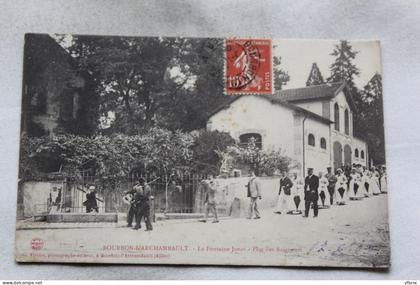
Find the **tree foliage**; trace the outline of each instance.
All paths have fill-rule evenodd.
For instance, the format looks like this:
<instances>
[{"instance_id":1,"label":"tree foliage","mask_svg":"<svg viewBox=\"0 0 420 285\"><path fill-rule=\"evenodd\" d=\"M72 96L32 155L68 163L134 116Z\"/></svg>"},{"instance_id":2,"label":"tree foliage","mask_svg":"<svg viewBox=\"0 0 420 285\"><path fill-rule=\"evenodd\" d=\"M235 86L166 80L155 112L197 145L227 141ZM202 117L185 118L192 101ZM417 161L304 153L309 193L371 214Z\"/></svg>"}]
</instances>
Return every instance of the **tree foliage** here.
<instances>
[{"instance_id":1,"label":"tree foliage","mask_svg":"<svg viewBox=\"0 0 420 285\"><path fill-rule=\"evenodd\" d=\"M290 77L287 71L283 70L281 67L281 57L273 56L273 76L274 86L275 90L282 90L283 86L287 84L290 80Z\"/></svg>"},{"instance_id":2,"label":"tree foliage","mask_svg":"<svg viewBox=\"0 0 420 285\"><path fill-rule=\"evenodd\" d=\"M102 120L101 127L108 129L107 133L139 134L155 126L166 128L172 130L180 129L189 131L195 129L205 127L208 112L227 99L223 94L223 39L217 39L138 37L108 37L74 36L68 49L78 62L80 69L89 70L96 81L96 92L101 95L100 108Z\"/></svg>"},{"instance_id":3,"label":"tree foliage","mask_svg":"<svg viewBox=\"0 0 420 285\"><path fill-rule=\"evenodd\" d=\"M366 140L369 146L369 154L376 164L385 164L385 148L384 125L383 105L382 82L381 75L375 74L361 92L361 98L363 103L359 105L358 119L359 123L359 135Z\"/></svg>"},{"instance_id":4,"label":"tree foliage","mask_svg":"<svg viewBox=\"0 0 420 285\"><path fill-rule=\"evenodd\" d=\"M333 51L330 55L336 58L330 67L331 75L327 80L329 82L339 82L341 81L346 82L349 88L352 89L355 87L354 82L354 77L359 76L360 72L356 65L353 62L353 61L358 53L358 51L354 51L352 47L348 41L342 40L339 44L335 45L335 47Z\"/></svg>"},{"instance_id":5,"label":"tree foliage","mask_svg":"<svg viewBox=\"0 0 420 285\"><path fill-rule=\"evenodd\" d=\"M40 180L45 179L47 173L59 172L76 177L83 171L88 171L90 175L99 177L106 182L112 184L125 179L133 173L140 171L144 174L150 170L155 170L162 175L166 175L165 179L169 180L170 175L177 171L202 172L218 174L220 163L218 152L225 151L228 146L235 144L234 139L229 134L216 131L208 131L202 130L198 132L188 133L177 131L171 131L154 126L142 135L134 135L116 134L109 136L98 135L93 137L76 136L71 134L54 136L34 137L22 136L19 171L19 177L24 180Z\"/></svg>"},{"instance_id":6,"label":"tree foliage","mask_svg":"<svg viewBox=\"0 0 420 285\"><path fill-rule=\"evenodd\" d=\"M221 166L222 157L221 154L225 152L229 146L235 145L235 140L227 133L216 131L199 130L196 134L195 142L192 147L193 155L193 168L199 171L207 173L218 174Z\"/></svg>"},{"instance_id":7,"label":"tree foliage","mask_svg":"<svg viewBox=\"0 0 420 285\"><path fill-rule=\"evenodd\" d=\"M263 150L259 148L256 144L255 138L251 137L248 143L244 146L232 146L228 147L226 152L231 158L231 164L237 167L247 169L251 171L255 171L256 175L260 176L264 174L270 176L276 173L281 172L288 172L293 165L292 159L284 154L281 149L275 150Z\"/></svg>"},{"instance_id":8,"label":"tree foliage","mask_svg":"<svg viewBox=\"0 0 420 285\"><path fill-rule=\"evenodd\" d=\"M189 167L192 156L191 147L193 143L193 138L190 134L179 132L173 132L159 128L151 128L146 134L130 136L122 134L108 136L85 137L70 135L46 136L37 138L21 137L21 153L19 177L25 180L37 180L43 178L42 174L49 172L63 172L69 175L77 176L80 171L87 170L93 175L100 176L103 180L114 181L127 177L135 168L153 167L167 171L181 167Z\"/></svg>"}]
</instances>

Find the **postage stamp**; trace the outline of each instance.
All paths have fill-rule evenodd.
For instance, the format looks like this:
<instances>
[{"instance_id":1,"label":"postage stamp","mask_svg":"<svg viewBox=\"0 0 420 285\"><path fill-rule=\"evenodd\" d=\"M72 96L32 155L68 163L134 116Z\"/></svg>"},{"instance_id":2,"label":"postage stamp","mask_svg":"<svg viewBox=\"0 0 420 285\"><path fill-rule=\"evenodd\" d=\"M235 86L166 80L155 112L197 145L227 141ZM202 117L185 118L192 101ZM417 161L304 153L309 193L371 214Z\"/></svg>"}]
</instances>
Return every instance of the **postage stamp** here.
<instances>
[{"instance_id":1,"label":"postage stamp","mask_svg":"<svg viewBox=\"0 0 420 285\"><path fill-rule=\"evenodd\" d=\"M251 94L255 95L272 94L273 90L272 77L272 47L270 39L226 39L226 51L225 82L226 86L225 90L227 95L242 94Z\"/></svg>"}]
</instances>

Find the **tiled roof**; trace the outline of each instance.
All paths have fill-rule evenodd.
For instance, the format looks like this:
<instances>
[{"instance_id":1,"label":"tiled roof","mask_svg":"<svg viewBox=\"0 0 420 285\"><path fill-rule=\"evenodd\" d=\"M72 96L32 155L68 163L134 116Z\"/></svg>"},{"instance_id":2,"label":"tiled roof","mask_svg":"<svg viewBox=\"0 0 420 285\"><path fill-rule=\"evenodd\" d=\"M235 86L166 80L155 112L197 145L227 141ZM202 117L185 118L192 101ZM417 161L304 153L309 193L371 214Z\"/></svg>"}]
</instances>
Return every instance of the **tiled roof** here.
<instances>
[{"instance_id":1,"label":"tiled roof","mask_svg":"<svg viewBox=\"0 0 420 285\"><path fill-rule=\"evenodd\" d=\"M310 100L314 100L334 97L337 93L343 89L345 85L343 82L339 82L335 83L331 83L319 85L304 87L305 88L288 89L279 91L274 94L275 97L289 102L293 102Z\"/></svg>"},{"instance_id":2,"label":"tiled roof","mask_svg":"<svg viewBox=\"0 0 420 285\"><path fill-rule=\"evenodd\" d=\"M272 95L259 95L256 97L262 98L268 100L272 103L274 104L278 104L302 114L303 114L316 120L322 122L326 124L330 124L333 122L332 121L319 115L309 111L305 109L290 103L284 100ZM212 111L208 116L209 118L220 111L224 109L229 107L231 103L232 103L241 97L246 96L255 96L253 95L235 95L237 96L232 96L231 99L225 102Z\"/></svg>"}]
</instances>

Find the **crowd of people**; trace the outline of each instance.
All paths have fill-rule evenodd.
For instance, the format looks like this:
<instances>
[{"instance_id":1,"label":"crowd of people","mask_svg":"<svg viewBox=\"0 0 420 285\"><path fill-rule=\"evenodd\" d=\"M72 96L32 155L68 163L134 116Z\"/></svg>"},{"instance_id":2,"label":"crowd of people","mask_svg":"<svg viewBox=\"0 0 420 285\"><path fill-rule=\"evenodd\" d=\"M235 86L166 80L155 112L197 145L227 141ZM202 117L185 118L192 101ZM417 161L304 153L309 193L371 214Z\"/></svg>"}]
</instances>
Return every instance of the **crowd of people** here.
<instances>
[{"instance_id":1,"label":"crowd of people","mask_svg":"<svg viewBox=\"0 0 420 285\"><path fill-rule=\"evenodd\" d=\"M325 209L335 205L343 206L347 204L349 200L358 200L381 194L387 192L387 183L386 170L385 166L375 167L368 169L361 165L354 165L352 167L346 166L336 169L335 173L332 172L332 168L328 166L326 173L320 172L316 176L313 172L313 168L309 168L307 175L304 179L295 172L291 173L283 172L280 179L280 185L278 191L278 197L274 212L277 214L284 214L301 215L305 218L309 216L309 211L313 208L313 217L317 217L319 208ZM246 219L261 219L260 209L259 211L258 201L262 199L262 192L260 180L255 174L255 172L251 172L250 178L246 186L249 202ZM213 223L219 222L216 209L215 194L217 191L217 187L214 183L212 176L206 181L207 189L205 196L205 218L199 221L206 222L210 213L213 213Z\"/></svg>"},{"instance_id":2,"label":"crowd of people","mask_svg":"<svg viewBox=\"0 0 420 285\"><path fill-rule=\"evenodd\" d=\"M302 207L304 208L303 217L308 217L311 207L314 212L314 217L318 217L318 208L328 208L333 205L344 205L350 200L358 200L383 193L387 193L387 185L386 170L385 166L368 169L360 165L353 165L353 167L337 168L334 174L329 166L326 173L320 172L318 176L313 173L313 169L309 167L307 176L303 179L299 177L296 172L291 175L287 173L282 173L278 197L278 202L276 208L275 213L280 214L302 214Z\"/></svg>"},{"instance_id":3,"label":"crowd of people","mask_svg":"<svg viewBox=\"0 0 420 285\"><path fill-rule=\"evenodd\" d=\"M368 168L359 165L339 168L333 173L332 168L328 167L326 173L319 172L318 176L313 173L313 169L309 167L307 175L304 179L295 172L282 172L279 185L277 202L274 213L279 214L285 214L309 216L309 211L313 208L313 217L317 217L319 208L324 209L336 205L343 206L350 200L358 200L387 192L387 179L385 166ZM140 229L142 220L144 220L147 232L153 229L150 214L150 205L151 187L141 177L131 190L124 193L129 205L127 216L127 226L136 230ZM255 173L251 171L251 176L246 186L249 203L247 214L247 219L260 219L261 217L257 201L262 199L261 183ZM213 215L213 223L218 223L216 193L218 188L212 175L205 182L206 187L204 203L204 218L200 222L207 222L209 215ZM85 204L88 213L98 211L94 186L90 186L87 194Z\"/></svg>"}]
</instances>

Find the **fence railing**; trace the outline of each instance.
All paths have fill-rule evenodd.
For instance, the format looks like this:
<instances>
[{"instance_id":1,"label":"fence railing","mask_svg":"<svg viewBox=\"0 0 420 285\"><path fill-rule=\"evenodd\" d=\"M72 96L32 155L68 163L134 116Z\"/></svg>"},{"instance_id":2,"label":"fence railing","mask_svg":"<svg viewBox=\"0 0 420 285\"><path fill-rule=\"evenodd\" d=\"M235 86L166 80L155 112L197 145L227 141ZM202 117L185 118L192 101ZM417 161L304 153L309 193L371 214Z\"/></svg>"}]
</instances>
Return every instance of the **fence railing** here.
<instances>
[{"instance_id":1,"label":"fence railing","mask_svg":"<svg viewBox=\"0 0 420 285\"><path fill-rule=\"evenodd\" d=\"M157 173L149 174L136 173L120 179L112 185L102 179L101 177L92 175L89 171L79 173L81 174L69 184L70 195L72 198L72 208L79 209L81 204L86 198L86 192L89 186L95 185L97 194L97 198L103 200L98 202L98 206L103 207L104 212L123 212L127 211L129 206L123 202L123 195L132 188L141 177L148 183L151 188L151 194L154 198L154 213L193 213L196 208L196 193L202 180L207 178L207 175L199 174L182 174L166 175Z\"/></svg>"}]
</instances>

